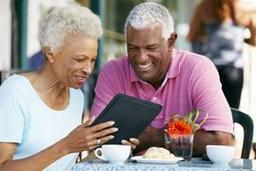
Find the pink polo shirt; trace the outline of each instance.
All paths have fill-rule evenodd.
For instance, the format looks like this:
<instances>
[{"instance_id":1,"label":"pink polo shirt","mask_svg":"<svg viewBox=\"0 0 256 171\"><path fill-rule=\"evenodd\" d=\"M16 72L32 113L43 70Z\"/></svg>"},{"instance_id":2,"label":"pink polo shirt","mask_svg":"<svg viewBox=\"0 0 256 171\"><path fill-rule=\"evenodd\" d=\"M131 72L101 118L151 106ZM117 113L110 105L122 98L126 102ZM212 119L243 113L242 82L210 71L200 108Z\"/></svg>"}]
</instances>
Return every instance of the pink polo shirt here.
<instances>
[{"instance_id":1,"label":"pink polo shirt","mask_svg":"<svg viewBox=\"0 0 256 171\"><path fill-rule=\"evenodd\" d=\"M178 50L174 50L172 56L172 61L165 79L160 87L156 90L149 84L139 79L133 70L128 60L127 56L108 62L102 69L99 76L95 90L96 94L91 112L93 116L98 116L115 94L122 93L161 104L163 108L162 112L155 118L151 124L153 127L162 128L172 115L178 113L184 115L188 112L194 109L198 109L208 112L208 119L202 127L205 130L213 130L233 133L233 123L230 108L222 91L218 73L212 62L206 57L186 51ZM204 115L203 112L197 121L200 121Z\"/></svg>"}]
</instances>

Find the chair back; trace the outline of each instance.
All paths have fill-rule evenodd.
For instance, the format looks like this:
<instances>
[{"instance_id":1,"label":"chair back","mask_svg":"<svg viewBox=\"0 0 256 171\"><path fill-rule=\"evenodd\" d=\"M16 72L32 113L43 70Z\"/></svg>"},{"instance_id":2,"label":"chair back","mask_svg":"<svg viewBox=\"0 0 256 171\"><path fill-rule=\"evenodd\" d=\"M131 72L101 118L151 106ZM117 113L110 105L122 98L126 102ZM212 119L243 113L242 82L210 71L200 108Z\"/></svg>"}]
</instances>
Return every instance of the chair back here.
<instances>
[{"instance_id":1,"label":"chair back","mask_svg":"<svg viewBox=\"0 0 256 171\"><path fill-rule=\"evenodd\" d=\"M241 158L245 158L248 159L249 157L252 146L253 133L254 127L252 118L249 115L242 112L237 109L233 108L231 108L233 118L233 122L236 123L240 124L243 128L244 132L244 138L243 142Z\"/></svg>"}]
</instances>

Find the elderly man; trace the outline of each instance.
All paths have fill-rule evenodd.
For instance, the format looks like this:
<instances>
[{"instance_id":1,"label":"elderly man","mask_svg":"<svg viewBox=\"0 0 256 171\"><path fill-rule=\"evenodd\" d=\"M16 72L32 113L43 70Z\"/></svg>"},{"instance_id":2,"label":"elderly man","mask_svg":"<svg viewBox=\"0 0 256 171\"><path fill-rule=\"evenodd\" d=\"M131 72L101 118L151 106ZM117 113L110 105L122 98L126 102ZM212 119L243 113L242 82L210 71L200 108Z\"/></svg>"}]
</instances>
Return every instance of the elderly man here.
<instances>
[{"instance_id":1,"label":"elderly man","mask_svg":"<svg viewBox=\"0 0 256 171\"><path fill-rule=\"evenodd\" d=\"M92 109L92 115L98 116L103 109L115 94L122 93L161 104L163 108L162 112L155 118L151 124L139 137L141 145L138 147L136 152L146 149L151 146L164 146L164 133L163 129L166 123L171 116L176 113L185 114L194 109L199 109L208 112L209 116L204 125L195 133L194 140L194 156L198 156L205 153L205 146L208 144L231 144L233 129L232 117L229 106L222 92L218 74L216 69L210 60L203 56L185 51L175 49L174 47L177 35L174 31L173 21L172 17L166 8L160 4L152 2L145 2L135 7L130 13L126 20L125 31L128 55L108 63L103 67L99 76L95 91L96 95Z\"/></svg>"}]
</instances>

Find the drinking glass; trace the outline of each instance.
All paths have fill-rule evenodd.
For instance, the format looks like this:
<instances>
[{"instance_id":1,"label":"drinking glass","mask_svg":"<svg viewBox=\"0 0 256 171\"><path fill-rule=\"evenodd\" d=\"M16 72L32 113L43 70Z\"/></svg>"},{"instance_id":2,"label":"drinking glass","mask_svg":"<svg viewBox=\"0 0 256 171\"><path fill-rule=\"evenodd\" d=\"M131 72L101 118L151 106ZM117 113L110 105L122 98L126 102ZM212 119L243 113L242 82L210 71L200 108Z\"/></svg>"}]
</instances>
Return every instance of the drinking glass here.
<instances>
[{"instance_id":1,"label":"drinking glass","mask_svg":"<svg viewBox=\"0 0 256 171\"><path fill-rule=\"evenodd\" d=\"M181 157L185 159L184 160L190 161L192 159L193 147L193 143L194 135L192 134L175 134L171 135L166 135L165 139L165 143L166 149L167 149L177 157Z\"/></svg>"}]
</instances>

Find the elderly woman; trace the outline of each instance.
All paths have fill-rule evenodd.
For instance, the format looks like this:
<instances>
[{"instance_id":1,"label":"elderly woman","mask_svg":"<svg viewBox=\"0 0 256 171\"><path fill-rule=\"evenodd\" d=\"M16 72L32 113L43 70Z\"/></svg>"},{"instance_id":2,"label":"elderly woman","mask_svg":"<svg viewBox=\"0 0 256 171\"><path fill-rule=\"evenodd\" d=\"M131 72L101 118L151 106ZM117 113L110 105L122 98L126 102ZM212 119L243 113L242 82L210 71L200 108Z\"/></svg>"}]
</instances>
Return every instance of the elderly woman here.
<instances>
[{"instance_id":1,"label":"elderly woman","mask_svg":"<svg viewBox=\"0 0 256 171\"><path fill-rule=\"evenodd\" d=\"M83 109L83 95L79 88L83 85L86 80L93 69L96 58L98 45L97 41L101 36L103 31L99 18L88 9L77 5L68 5L61 7L55 8L47 15L42 20L40 24L39 38L45 58L45 61L42 69L32 72L17 74L10 77L3 83L0 89L0 170L62 170L68 170L75 162L79 152L87 150L89 151L106 142L113 138L112 134L119 129L113 127L113 121L103 123L90 127L89 121L81 124ZM135 139L131 142L126 142L134 147L139 142Z\"/></svg>"}]
</instances>

